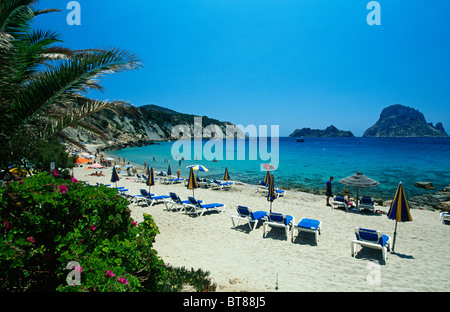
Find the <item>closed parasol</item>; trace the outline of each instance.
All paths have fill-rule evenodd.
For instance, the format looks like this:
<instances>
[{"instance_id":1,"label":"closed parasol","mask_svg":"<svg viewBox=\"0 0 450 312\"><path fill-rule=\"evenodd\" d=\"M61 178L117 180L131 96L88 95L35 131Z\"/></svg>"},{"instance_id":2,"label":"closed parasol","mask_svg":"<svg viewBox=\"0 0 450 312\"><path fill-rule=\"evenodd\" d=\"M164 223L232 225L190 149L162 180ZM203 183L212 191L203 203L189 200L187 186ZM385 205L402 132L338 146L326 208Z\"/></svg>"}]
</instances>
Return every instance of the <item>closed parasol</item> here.
<instances>
[{"instance_id":1,"label":"closed parasol","mask_svg":"<svg viewBox=\"0 0 450 312\"><path fill-rule=\"evenodd\" d=\"M224 180L228 181L229 179L230 181L230 178L227 167L226 167L224 176Z\"/></svg>"},{"instance_id":2,"label":"closed parasol","mask_svg":"<svg viewBox=\"0 0 450 312\"><path fill-rule=\"evenodd\" d=\"M149 171L148 169L148 176L146 181L146 185L149 186L149 194L150 192L151 186L154 186L155 184L155 182L153 168L152 166Z\"/></svg>"},{"instance_id":3,"label":"closed parasol","mask_svg":"<svg viewBox=\"0 0 450 312\"><path fill-rule=\"evenodd\" d=\"M116 188L117 186L117 181L121 180L120 179L120 177L115 167L113 167L111 179L111 183L112 182L116 184Z\"/></svg>"},{"instance_id":4,"label":"closed parasol","mask_svg":"<svg viewBox=\"0 0 450 312\"><path fill-rule=\"evenodd\" d=\"M191 166L190 171L189 178L187 186L188 189L192 189L193 193L193 195L191 196L195 197L194 195L194 191L197 187L198 189L198 184L195 177L194 170Z\"/></svg>"},{"instance_id":5,"label":"closed parasol","mask_svg":"<svg viewBox=\"0 0 450 312\"><path fill-rule=\"evenodd\" d=\"M394 252L395 245L397 233L397 222L404 222L413 221L411 216L409 207L404 191L403 187L402 182L400 182L397 189L394 199L391 204L390 208L387 214L388 218L397 221L395 222L394 239L392 247L392 252Z\"/></svg>"},{"instance_id":6,"label":"closed parasol","mask_svg":"<svg viewBox=\"0 0 450 312\"><path fill-rule=\"evenodd\" d=\"M273 174L270 175L268 191L267 201L271 202L270 203L270 212L272 212L272 205L273 201L277 198L274 185L274 178Z\"/></svg>"}]
</instances>

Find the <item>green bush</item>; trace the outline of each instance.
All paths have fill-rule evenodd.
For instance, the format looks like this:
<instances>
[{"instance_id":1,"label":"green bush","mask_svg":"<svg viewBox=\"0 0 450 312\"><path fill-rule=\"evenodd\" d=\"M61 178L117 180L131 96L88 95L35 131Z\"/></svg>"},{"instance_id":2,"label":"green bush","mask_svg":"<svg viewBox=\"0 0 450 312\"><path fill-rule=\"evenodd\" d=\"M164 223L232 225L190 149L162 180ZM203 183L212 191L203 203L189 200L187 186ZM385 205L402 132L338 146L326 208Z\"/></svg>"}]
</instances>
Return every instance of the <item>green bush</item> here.
<instances>
[{"instance_id":1,"label":"green bush","mask_svg":"<svg viewBox=\"0 0 450 312\"><path fill-rule=\"evenodd\" d=\"M172 291L181 291L184 284L192 284L198 292L215 290L215 285L211 283L206 272L167 267L152 247L155 236L159 233L156 225L150 215L144 215L144 221L138 224L131 218L127 200L118 194L116 190L102 186L85 186L75 180L67 180L44 173L19 181L8 183L0 189L0 291ZM80 283L65 281L70 272L79 272ZM65 267L74 260L81 267Z\"/></svg>"},{"instance_id":2,"label":"green bush","mask_svg":"<svg viewBox=\"0 0 450 312\"><path fill-rule=\"evenodd\" d=\"M54 162L56 168L73 168L75 162L78 157L74 156L70 157L65 151L67 148L56 139L51 140L53 141L47 142L41 142L36 145L26 156L29 162L29 163L33 164L34 168L40 171L48 171L50 168L50 163Z\"/></svg>"}]
</instances>

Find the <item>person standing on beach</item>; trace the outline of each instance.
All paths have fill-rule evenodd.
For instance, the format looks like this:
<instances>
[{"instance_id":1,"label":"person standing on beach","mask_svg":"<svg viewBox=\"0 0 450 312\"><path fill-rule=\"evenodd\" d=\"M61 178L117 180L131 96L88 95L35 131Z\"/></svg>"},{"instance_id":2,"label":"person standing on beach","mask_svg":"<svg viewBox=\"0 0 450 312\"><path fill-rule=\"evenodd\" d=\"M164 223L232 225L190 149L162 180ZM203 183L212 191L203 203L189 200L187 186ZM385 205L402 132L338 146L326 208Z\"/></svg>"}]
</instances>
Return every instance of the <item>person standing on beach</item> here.
<instances>
[{"instance_id":1,"label":"person standing on beach","mask_svg":"<svg viewBox=\"0 0 450 312\"><path fill-rule=\"evenodd\" d=\"M329 199L332 195L332 182L334 179L334 178L332 175L329 180L326 184L326 191L325 193L327 197L326 200L326 206L331 206L330 202L329 204Z\"/></svg>"}]
</instances>

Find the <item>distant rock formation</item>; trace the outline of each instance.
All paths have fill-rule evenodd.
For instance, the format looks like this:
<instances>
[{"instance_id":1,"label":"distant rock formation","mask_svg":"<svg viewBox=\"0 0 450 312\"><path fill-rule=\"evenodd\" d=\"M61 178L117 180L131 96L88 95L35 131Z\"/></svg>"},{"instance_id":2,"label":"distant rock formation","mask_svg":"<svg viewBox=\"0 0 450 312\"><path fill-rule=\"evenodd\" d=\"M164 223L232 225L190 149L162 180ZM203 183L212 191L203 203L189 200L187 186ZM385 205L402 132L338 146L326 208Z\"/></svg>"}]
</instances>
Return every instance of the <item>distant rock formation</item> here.
<instances>
[{"instance_id":1,"label":"distant rock formation","mask_svg":"<svg viewBox=\"0 0 450 312\"><path fill-rule=\"evenodd\" d=\"M398 104L397 104L384 108L381 113L378 121L364 132L363 137L446 137L448 136L443 127L442 123L438 122L435 127L431 123L427 123L423 114L416 109Z\"/></svg>"},{"instance_id":2,"label":"distant rock formation","mask_svg":"<svg viewBox=\"0 0 450 312\"><path fill-rule=\"evenodd\" d=\"M297 129L291 134L290 133L289 137L354 137L353 133L350 131L345 131L337 129L335 126L331 125L324 130L323 130L307 128Z\"/></svg>"},{"instance_id":3,"label":"distant rock formation","mask_svg":"<svg viewBox=\"0 0 450 312\"><path fill-rule=\"evenodd\" d=\"M128 147L149 145L157 141L176 140L180 137L173 137L172 129L176 126L182 126L191 133L187 135L205 138L217 137L220 129L222 135L226 137L228 128L237 130L234 135L240 138L244 138L245 134L238 128L229 122L224 122L201 115L201 127L197 126L194 122L195 115L181 113L162 107L155 105L146 105L138 107L132 106L125 108L118 108L117 112L107 109L98 112L83 119L90 129L96 129L95 133L101 133L101 136L95 135L93 133L82 128L73 128L69 127L63 130L63 134L68 142L87 142L102 146L101 150L121 149Z\"/></svg>"}]
</instances>

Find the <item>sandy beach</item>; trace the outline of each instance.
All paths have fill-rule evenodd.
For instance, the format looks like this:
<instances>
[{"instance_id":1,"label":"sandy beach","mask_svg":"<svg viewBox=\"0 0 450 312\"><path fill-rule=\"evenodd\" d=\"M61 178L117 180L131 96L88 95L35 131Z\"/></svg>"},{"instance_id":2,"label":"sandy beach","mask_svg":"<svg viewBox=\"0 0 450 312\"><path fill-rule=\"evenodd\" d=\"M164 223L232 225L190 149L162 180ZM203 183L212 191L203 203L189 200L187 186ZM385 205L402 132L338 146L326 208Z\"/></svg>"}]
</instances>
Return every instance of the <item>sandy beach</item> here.
<instances>
[{"instance_id":1,"label":"sandy beach","mask_svg":"<svg viewBox=\"0 0 450 312\"><path fill-rule=\"evenodd\" d=\"M252 232L244 222L234 228L230 217L236 214L237 205L249 206L253 211L269 211L269 203L264 195L254 185L235 185L229 190L195 189L195 197L207 203L221 203L227 205L223 213L212 212L199 216L177 211L168 211L163 203L149 207L130 204L133 218L138 222L142 221L144 212L152 215L160 231L154 246L160 256L168 265L207 270L219 292L238 292L242 291L261 292L320 292L324 291L387 292L397 291L402 292L418 291L425 292L450 291L450 245L448 241L450 226L439 222L439 212L411 209L413 221L398 224L398 233L395 245L395 253L388 253L386 263L382 262L381 251L357 246L355 258L351 256L351 242L355 237L355 228L360 227L379 230L393 238L395 221L388 219L385 214L378 213L346 211L342 209L332 209L325 205L325 197L301 192L288 191L286 197L281 197L273 202L272 211L292 215L297 223L303 218L321 220L323 229L317 246L313 234L303 232L291 242L290 236L287 240L283 228L269 228L264 238L262 222ZM100 177L88 175L97 169L74 168L74 177L83 182L110 184L111 168L101 169L105 176ZM193 193L182 184L162 184L157 182L150 192L160 195L166 195L175 191L183 201ZM146 185L124 173L117 185L129 188L128 194L139 194L140 188L149 189ZM382 211L388 212L389 207L376 207Z\"/></svg>"}]
</instances>

